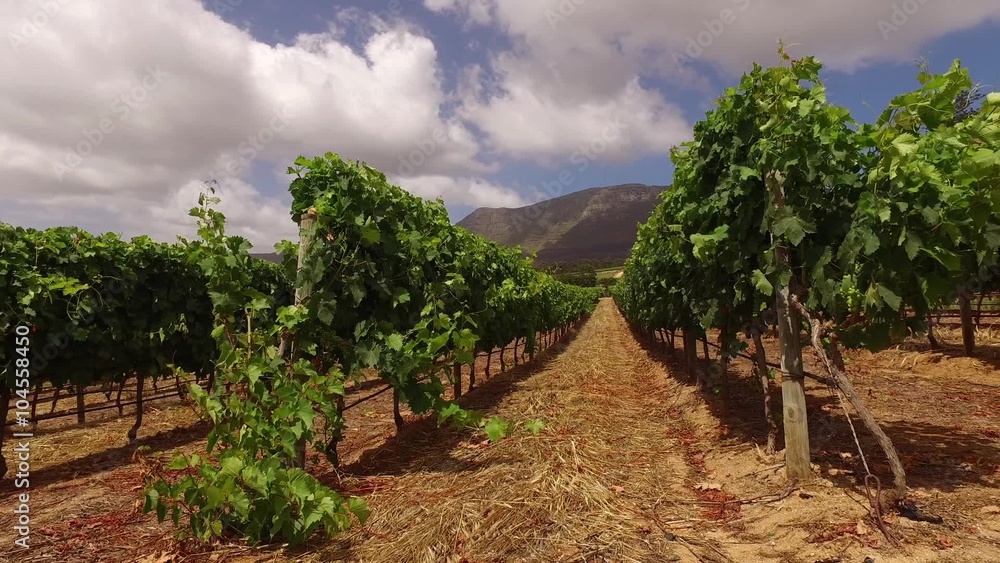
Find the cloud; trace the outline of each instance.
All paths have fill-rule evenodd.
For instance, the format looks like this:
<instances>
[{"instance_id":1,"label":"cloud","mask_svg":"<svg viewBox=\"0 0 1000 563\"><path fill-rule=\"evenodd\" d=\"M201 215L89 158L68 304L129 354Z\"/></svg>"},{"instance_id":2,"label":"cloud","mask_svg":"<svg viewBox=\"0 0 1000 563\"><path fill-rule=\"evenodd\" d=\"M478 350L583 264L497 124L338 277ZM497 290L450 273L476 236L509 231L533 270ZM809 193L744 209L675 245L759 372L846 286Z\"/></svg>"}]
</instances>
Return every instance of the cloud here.
<instances>
[{"instance_id":1,"label":"cloud","mask_svg":"<svg viewBox=\"0 0 1000 563\"><path fill-rule=\"evenodd\" d=\"M531 203L520 193L515 189L493 183L481 178L475 177L460 178L438 175L429 175L404 178L390 176L389 180L412 193L431 200L441 197L447 202L458 201L473 207L505 207L514 208L526 206Z\"/></svg>"},{"instance_id":2,"label":"cloud","mask_svg":"<svg viewBox=\"0 0 1000 563\"><path fill-rule=\"evenodd\" d=\"M451 5L456 13L465 13L469 6L489 2L488 12L495 16L487 23L522 41L539 54L548 55L577 51L582 55L618 53L626 60L637 60L646 51L683 52L689 39L718 27L712 20L731 19L716 36L704 57L730 71L741 72L750 62L774 60L777 39L800 44L801 51L819 56L830 68L847 71L880 61L909 61L921 45L927 41L990 21L1000 21L1000 4L992 0L969 0L958 4L928 0L845 0L838 2L823 0L708 0L696 3L652 2L645 0L621 0L612 3L588 0L451 0L441 3ZM895 24L899 29L886 36L880 26L879 21ZM727 18L722 15L727 10L732 14Z\"/></svg>"},{"instance_id":3,"label":"cloud","mask_svg":"<svg viewBox=\"0 0 1000 563\"><path fill-rule=\"evenodd\" d=\"M459 14L468 26L489 24L493 20L494 14L494 6L492 0L424 0L424 6L430 11L439 13L452 12Z\"/></svg>"},{"instance_id":4,"label":"cloud","mask_svg":"<svg viewBox=\"0 0 1000 563\"><path fill-rule=\"evenodd\" d=\"M342 21L357 21L357 13L334 19L328 32L299 35L292 44L266 45L192 0L34 2L17 0L0 4L0 22L12 22L0 61L0 73L11 78L0 92L0 200L21 206L34 205L41 221L58 209L105 215L107 228L131 234L155 231L170 240L196 199L195 187L211 175L230 187L222 193L241 200L228 205L231 223L249 234L253 243L269 247L288 225L265 226L278 220L277 201L251 185L255 163L289 164L299 153L309 156L332 151L391 172L424 139L435 138L435 147L413 174L463 177L495 170L495 165L481 160L477 139L464 123L441 110L449 97L443 86L435 46L429 38L369 15L372 31L358 51L342 41ZM468 190L452 190L459 203L489 201L473 184ZM145 209L144 220L131 223L127 213ZM57 7L38 16L43 3Z\"/></svg>"},{"instance_id":5,"label":"cloud","mask_svg":"<svg viewBox=\"0 0 1000 563\"><path fill-rule=\"evenodd\" d=\"M690 135L691 125L684 119L680 107L667 101L658 91L641 87L638 77L634 76L617 89L593 93L590 98L570 95L570 85L546 84L534 76L537 69L520 61L512 59L495 63L501 70L503 93L481 101L470 92L460 113L483 131L489 141L489 147L501 154L515 158L533 160L545 164L589 154L598 154L602 162L626 163L650 154L663 154L672 146L684 141Z\"/></svg>"},{"instance_id":6,"label":"cloud","mask_svg":"<svg viewBox=\"0 0 1000 563\"><path fill-rule=\"evenodd\" d=\"M270 251L274 243L283 240L297 240L298 230L290 215L290 197L281 198L264 196L249 183L230 178L213 185L222 202L217 207L227 218L226 234L241 236L251 241L258 241L256 251ZM146 233L163 240L170 240L177 235L196 237L196 231L189 220L185 220L189 210L196 205L199 194L205 191L204 183L192 181L184 185L159 204L142 213L126 218L125 226L140 230L145 224L155 225L155 231Z\"/></svg>"},{"instance_id":7,"label":"cloud","mask_svg":"<svg viewBox=\"0 0 1000 563\"><path fill-rule=\"evenodd\" d=\"M715 0L683 3L640 0L423 0L426 10L457 19L470 33L458 43L425 32L397 0L382 4L385 10L340 9L328 13L328 27L271 46L209 11L198 0L16 0L0 3L0 75L9 77L0 92L0 219L36 225L84 223L130 235L147 232L168 240L192 224L186 213L204 179L218 178L232 229L265 248L292 234L284 179L269 174L301 154L311 156L331 151L370 163L412 192L460 206L519 206L532 194L493 182L490 175L517 161L564 165L566 160L623 164L650 154L662 155L692 131L672 88L714 93L713 73L741 73L751 61L774 62L777 38L798 44L792 54L817 54L829 68L846 72L883 61L909 61L927 41L1000 18L997 0L969 0L959 5L925 0L800 0ZM483 48L471 58L438 51L441 44L467 45L470 40ZM251 21L254 15L247 3L232 3L232 21ZM450 73L459 60L457 82Z\"/></svg>"},{"instance_id":8,"label":"cloud","mask_svg":"<svg viewBox=\"0 0 1000 563\"><path fill-rule=\"evenodd\" d=\"M511 50L493 54L487 65L473 65L465 70L462 90L464 117L485 133L488 147L499 154L546 163L575 151L579 144L590 142L611 118L622 115L629 127L619 143L605 153L604 161L664 153L674 144L690 136L690 127L669 92L638 86L651 79L706 93L717 91L708 78L713 71L737 76L748 69L751 62L777 62L776 48L779 38L793 44L792 55L817 54L829 69L850 72L878 62L911 60L922 44L946 34L1000 19L1000 4L993 0L971 0L959 6L926 0L848 0L837 2L825 0L711 0L697 3L681 2L562 0L425 0L425 6L434 11L455 13L466 25L489 26L513 43ZM491 17L474 17L473 12Z\"/></svg>"}]
</instances>

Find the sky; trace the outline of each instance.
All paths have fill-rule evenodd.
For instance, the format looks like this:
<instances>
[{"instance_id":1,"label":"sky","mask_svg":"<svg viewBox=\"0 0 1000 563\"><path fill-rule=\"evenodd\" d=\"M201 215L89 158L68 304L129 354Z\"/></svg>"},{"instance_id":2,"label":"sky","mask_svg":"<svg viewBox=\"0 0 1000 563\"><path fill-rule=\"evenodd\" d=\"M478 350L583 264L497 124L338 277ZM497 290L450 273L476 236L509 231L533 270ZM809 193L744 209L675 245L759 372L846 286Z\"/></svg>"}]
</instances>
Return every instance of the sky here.
<instances>
[{"instance_id":1,"label":"sky","mask_svg":"<svg viewBox=\"0 0 1000 563\"><path fill-rule=\"evenodd\" d=\"M1000 3L995 0L675 0L383 0L339 2L312 0L8 0L0 4L0 155L0 221L30 227L75 225L96 233L145 234L167 242L195 233L189 214L207 180L215 180L230 232L250 239L256 251L268 252L277 241L297 236L290 214L287 169L299 154L310 157L332 152L382 169L392 182L423 198L442 198L455 223L477 207L518 207L586 188L624 183L671 184L670 148L691 139L693 125L754 63L776 65L778 40L785 41L792 56L819 57L830 102L847 107L858 121L872 121L894 96L917 88L917 60L925 60L933 72L944 72L957 57L986 91L1000 91Z\"/></svg>"}]
</instances>

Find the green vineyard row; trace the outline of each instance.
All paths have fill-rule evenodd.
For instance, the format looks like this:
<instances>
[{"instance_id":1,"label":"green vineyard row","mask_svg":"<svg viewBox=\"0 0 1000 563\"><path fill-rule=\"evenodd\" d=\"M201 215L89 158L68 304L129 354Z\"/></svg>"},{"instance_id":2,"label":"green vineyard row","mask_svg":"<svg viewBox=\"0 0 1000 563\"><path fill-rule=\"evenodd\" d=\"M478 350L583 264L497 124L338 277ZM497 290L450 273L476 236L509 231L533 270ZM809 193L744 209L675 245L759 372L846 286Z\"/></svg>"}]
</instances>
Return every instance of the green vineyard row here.
<instances>
[{"instance_id":1,"label":"green vineyard row","mask_svg":"<svg viewBox=\"0 0 1000 563\"><path fill-rule=\"evenodd\" d=\"M5 346L0 352L0 365L9 388L15 372L14 360L20 356L12 338L18 326L30 327L30 382L32 386L72 384L79 387L141 373L154 379L172 373L171 364L191 373L206 374L218 353L211 335L213 318L207 280L184 243L163 244L142 236L127 241L112 233L96 236L74 227L56 227L43 230L27 229L0 223L0 330L5 336ZM257 290L272 297L277 304L291 305L292 282L279 265L262 260L247 260L248 275ZM231 240L234 253L248 249L247 241L234 236Z\"/></svg>"},{"instance_id":2,"label":"green vineyard row","mask_svg":"<svg viewBox=\"0 0 1000 563\"><path fill-rule=\"evenodd\" d=\"M3 254L0 263L0 328L11 337L0 358L6 377L5 394L26 392L10 385L23 362L14 337L19 326L32 326L31 385L84 385L134 374L160 376L173 372L209 376L188 389L199 409L212 424L205 455L179 456L169 463L151 460L144 509L181 523L183 532L203 539L237 533L255 542L281 538L296 543L321 530L333 534L368 516L361 499L346 499L305 472L308 449L338 464L337 445L344 433L344 382L373 369L415 413L437 412L439 421L484 431L494 441L515 430L512 422L470 411L444 398L445 386L435 375L444 367L474 364L477 354L523 340L526 353L535 351L537 335L564 331L592 311L602 290L565 284L538 270L516 249L503 247L451 224L442 202L428 202L388 183L384 175L371 167L330 154L312 160L300 158L291 169L292 218L300 224L300 241L277 244L285 264L275 265L250 257L248 241L225 234L225 217L213 207L220 201L211 193L204 193L191 213L199 225L197 240L162 245L142 236L127 242L114 235L93 236L73 227L39 231L0 225Z\"/></svg>"},{"instance_id":3,"label":"green vineyard row","mask_svg":"<svg viewBox=\"0 0 1000 563\"><path fill-rule=\"evenodd\" d=\"M781 343L785 408L786 467L791 478L809 474L809 456L799 335L805 329L829 372L889 455L899 496L905 494L905 478L891 445L843 375L837 345L881 350L909 335L926 330L927 312L957 301L968 309L970 294L993 286L1000 277L1000 92L977 96L966 70L956 61L946 74L919 73L920 89L895 97L874 124L856 124L846 109L829 103L819 73L822 65L811 57L792 61L782 50L783 64L767 70L757 65L716 102L716 107L694 126L694 139L671 152L675 181L640 232L622 277L612 292L627 321L646 333L682 331L687 349L710 329L719 329L723 363L747 345L740 333L758 338L765 326L777 324ZM758 351L758 366L766 366L762 349ZM767 395L766 367L760 375Z\"/></svg>"},{"instance_id":4,"label":"green vineyard row","mask_svg":"<svg viewBox=\"0 0 1000 563\"><path fill-rule=\"evenodd\" d=\"M726 329L731 339L774 304L775 288L791 286L805 305L837 323L842 342L878 349L922 326L928 310L953 302L959 293L988 286L996 277L1000 237L1000 94L989 94L980 110L963 117L954 101L973 84L957 62L946 75L920 74L921 89L896 97L874 125L856 126L846 109L827 103L816 60L805 58L774 69L757 68L716 102L718 107L695 126L695 139L671 154L676 167L674 183L641 231L615 295L629 320L645 328Z\"/></svg>"}]
</instances>

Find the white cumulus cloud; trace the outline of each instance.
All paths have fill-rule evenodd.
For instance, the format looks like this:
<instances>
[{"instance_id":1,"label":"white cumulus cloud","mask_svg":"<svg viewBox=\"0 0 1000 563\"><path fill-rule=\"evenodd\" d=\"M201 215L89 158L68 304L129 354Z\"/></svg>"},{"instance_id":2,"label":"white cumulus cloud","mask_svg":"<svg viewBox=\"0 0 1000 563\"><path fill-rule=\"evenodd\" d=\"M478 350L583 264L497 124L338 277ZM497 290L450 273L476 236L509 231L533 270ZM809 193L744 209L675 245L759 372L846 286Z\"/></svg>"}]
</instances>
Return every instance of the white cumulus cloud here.
<instances>
[{"instance_id":1,"label":"white cumulus cloud","mask_svg":"<svg viewBox=\"0 0 1000 563\"><path fill-rule=\"evenodd\" d=\"M290 44L268 45L226 22L194 0L122 0L37 2L17 0L0 4L0 18L9 42L0 58L0 73L7 78L0 90L0 198L10 212L0 211L0 220L19 220L41 227L74 208L79 216L105 216L104 228L130 235L149 232L170 240L182 224L191 224L185 210L194 205L201 181L213 176L223 184L224 207L234 228L265 249L290 233L287 194L267 195L250 183L256 166L288 165L300 153L308 156L333 151L392 173L427 139L433 139L433 150L425 152L411 174L418 176L470 177L496 169L480 159L477 140L464 123L441 110L449 96L442 84L436 47L430 39L403 27L376 20L360 52L345 43L335 21L326 33L300 35ZM494 187L472 182L447 192L455 204L487 204ZM24 217L24 209L34 209L35 215Z\"/></svg>"}]
</instances>

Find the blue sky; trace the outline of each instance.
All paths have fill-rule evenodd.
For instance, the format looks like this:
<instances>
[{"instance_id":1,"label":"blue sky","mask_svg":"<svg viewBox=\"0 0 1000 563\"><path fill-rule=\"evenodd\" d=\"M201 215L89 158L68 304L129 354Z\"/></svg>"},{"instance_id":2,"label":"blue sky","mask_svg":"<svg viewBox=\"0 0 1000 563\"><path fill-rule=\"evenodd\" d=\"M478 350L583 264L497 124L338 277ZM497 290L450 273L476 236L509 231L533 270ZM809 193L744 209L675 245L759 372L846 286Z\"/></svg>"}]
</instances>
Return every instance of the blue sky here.
<instances>
[{"instance_id":1,"label":"blue sky","mask_svg":"<svg viewBox=\"0 0 1000 563\"><path fill-rule=\"evenodd\" d=\"M512 207L590 187L633 182L662 185L671 183L670 147L689 139L692 126L754 61L774 65L778 39L787 41L793 56L816 55L823 61L830 101L847 107L858 121L873 120L893 96L916 88L916 58L925 58L938 73L958 57L987 91L1000 90L1000 60L995 56L1000 29L1000 1L968 0L960 5L932 0L799 0L704 0L685 2L638 0L391 0L342 2L255 0L81 0L40 6L29 0L15 0L0 7L0 21L11 22L7 34L11 56L0 57L0 71L19 78L0 90L0 117L10 126L0 134L0 220L37 227L74 223L90 230L150 235L165 240L193 231L187 214L206 178L217 178L232 232L249 237L260 250L294 234L284 170L295 156L333 152L372 163L405 189L427 198L443 197L454 222L480 206ZM127 120L114 113L124 100L134 110ZM145 78L153 66L167 77L160 82ZM98 135L102 118L109 131Z\"/></svg>"},{"instance_id":2,"label":"blue sky","mask_svg":"<svg viewBox=\"0 0 1000 563\"><path fill-rule=\"evenodd\" d=\"M489 51L511 47L504 35L496 30L479 28L469 29L449 13L434 13L415 2L391 4L382 1L330 3L313 0L297 2L294 9L272 0L243 0L242 9L221 14L228 22L248 28L256 39L272 44L289 43L299 32L318 33L324 31L340 11L351 8L404 18L415 23L435 42L448 89L454 88L460 69L473 64L487 64ZM566 193L586 188L632 182L663 185L671 182L672 166L666 153L639 158L626 164L595 163L582 172L567 159L558 160L549 167L527 162L510 162L490 178L504 185L530 187L558 181L558 172L567 167L573 170L573 182L565 187ZM881 63L848 71L827 70L824 75L830 101L848 108L857 121L872 121L894 96L916 87L916 59ZM1000 26L996 21L986 21L976 26L923 42L914 55L928 61L933 72L945 71L954 59L960 58L975 80L1000 91L1000 60L996 55ZM714 89L709 94L702 88L685 87L667 79L649 78L648 87L668 91L683 109L685 117L692 122L700 120L722 89L738 82L738 75L721 71L708 64L699 64L699 70L709 76ZM475 209L471 205L451 204L448 208L454 222ZM484 46L478 50L468 49L471 41L479 41ZM355 39L352 46L360 50L364 45Z\"/></svg>"}]
</instances>

